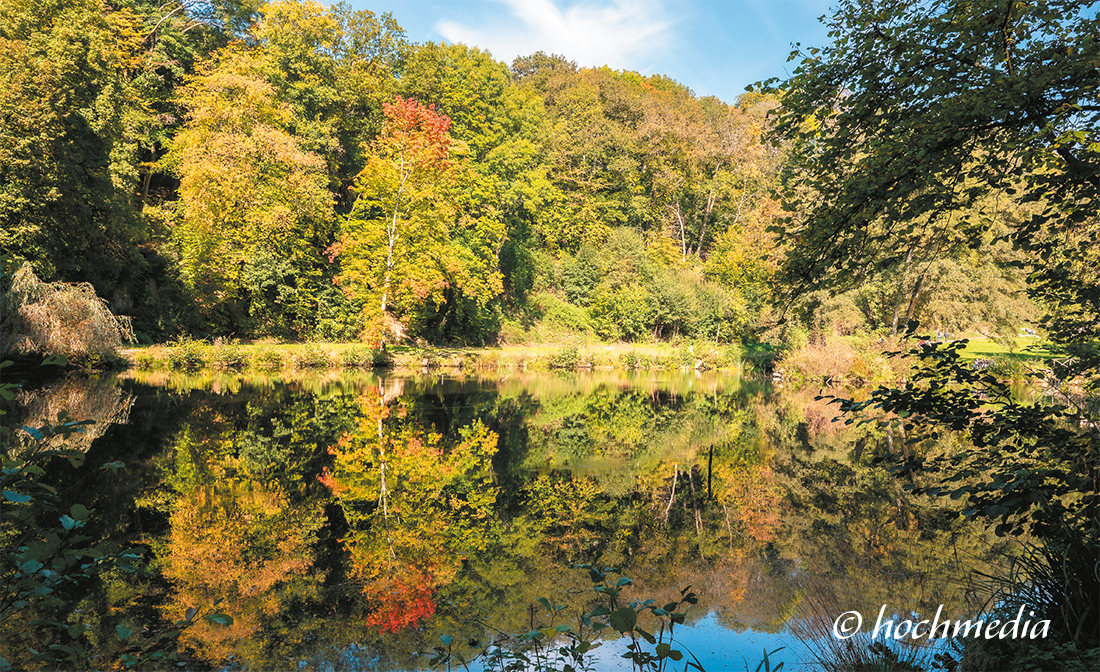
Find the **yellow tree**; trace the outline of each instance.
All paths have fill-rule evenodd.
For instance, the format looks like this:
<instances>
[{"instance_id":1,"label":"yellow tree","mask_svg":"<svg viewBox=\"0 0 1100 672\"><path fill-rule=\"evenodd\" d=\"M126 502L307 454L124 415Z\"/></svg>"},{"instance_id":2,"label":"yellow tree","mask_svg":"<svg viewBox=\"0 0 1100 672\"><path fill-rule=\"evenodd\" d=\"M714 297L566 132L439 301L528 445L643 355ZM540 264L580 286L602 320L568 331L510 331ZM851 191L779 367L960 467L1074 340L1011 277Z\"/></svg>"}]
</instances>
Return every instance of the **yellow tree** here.
<instances>
[{"instance_id":1,"label":"yellow tree","mask_svg":"<svg viewBox=\"0 0 1100 672\"><path fill-rule=\"evenodd\" d=\"M288 261L299 283L319 263L319 252L331 239L327 229L333 222L333 198L327 189L328 179L325 162L318 155L304 150L299 140L289 131L294 121L290 107L280 102L273 87L258 74L252 53L239 49L229 49L191 81L181 94L189 119L173 142L167 162L180 178L179 197L174 209L174 238L188 285L210 321L221 327L236 327L248 310L255 316L277 312L260 293L246 287L246 272L266 260ZM296 313L272 318L294 323L308 313L310 305L297 305L296 299L308 296L304 291L283 300L277 311Z\"/></svg>"},{"instance_id":2,"label":"yellow tree","mask_svg":"<svg viewBox=\"0 0 1100 672\"><path fill-rule=\"evenodd\" d=\"M419 430L403 421L404 407L396 409L402 420L395 425L391 419L392 409L381 392L362 396L363 417L357 430L342 437L331 451L335 456L332 471L326 469L319 478L340 501L351 529L343 542L349 551L352 575L362 583L362 590L376 606L367 623L392 632L403 629L434 613L434 593L442 586L452 581L466 553L485 549L485 533L497 495L491 463L498 437L478 421L462 430L460 440L449 446L439 434Z\"/></svg>"},{"instance_id":3,"label":"yellow tree","mask_svg":"<svg viewBox=\"0 0 1100 672\"><path fill-rule=\"evenodd\" d=\"M481 178L465 162L451 166L450 118L414 100L397 97L395 104L385 104L385 124L357 181L358 200L346 224L341 240L330 249L330 258L343 257L340 281L348 293L363 302L365 331L372 339L382 335L384 329L402 330L393 314L407 313L429 300L442 304L455 289L464 291L483 302L501 293L501 279L495 257L505 230L493 208L487 206Z\"/></svg>"}]
</instances>

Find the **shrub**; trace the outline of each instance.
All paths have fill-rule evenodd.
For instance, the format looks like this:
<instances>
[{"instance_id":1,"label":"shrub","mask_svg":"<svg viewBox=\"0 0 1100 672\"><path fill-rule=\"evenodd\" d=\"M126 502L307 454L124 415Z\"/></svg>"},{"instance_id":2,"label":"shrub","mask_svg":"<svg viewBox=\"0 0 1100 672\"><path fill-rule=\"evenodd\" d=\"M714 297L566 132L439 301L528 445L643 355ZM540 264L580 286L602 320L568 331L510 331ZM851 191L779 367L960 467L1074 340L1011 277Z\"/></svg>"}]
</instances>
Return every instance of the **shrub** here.
<instances>
[{"instance_id":1,"label":"shrub","mask_svg":"<svg viewBox=\"0 0 1100 672\"><path fill-rule=\"evenodd\" d=\"M1021 380L1026 377L1029 369L1023 359L1009 355L995 355L991 360L988 366L989 371L1001 378L1012 380Z\"/></svg>"},{"instance_id":2,"label":"shrub","mask_svg":"<svg viewBox=\"0 0 1100 672\"><path fill-rule=\"evenodd\" d=\"M549 357L549 367L557 369L575 369L580 361L579 348L575 345L569 345L559 350Z\"/></svg>"},{"instance_id":3,"label":"shrub","mask_svg":"<svg viewBox=\"0 0 1100 672\"><path fill-rule=\"evenodd\" d=\"M306 345L297 350L292 356L292 360L295 368L301 369L322 368L329 366L330 360L328 353L321 347L314 345Z\"/></svg>"},{"instance_id":4,"label":"shrub","mask_svg":"<svg viewBox=\"0 0 1100 672\"><path fill-rule=\"evenodd\" d=\"M274 369L281 368L284 363L284 356L282 350L270 348L266 348L254 354L252 362L253 366L259 368Z\"/></svg>"},{"instance_id":5,"label":"shrub","mask_svg":"<svg viewBox=\"0 0 1100 672\"><path fill-rule=\"evenodd\" d=\"M42 282L34 273L30 265L25 262L13 276L10 288L0 296L0 352L19 354L62 355L70 359L87 363L95 363L117 359L117 349L125 342L132 342L134 338L129 318L113 315L104 300L97 296L93 287L87 283Z\"/></svg>"},{"instance_id":6,"label":"shrub","mask_svg":"<svg viewBox=\"0 0 1100 672\"><path fill-rule=\"evenodd\" d=\"M348 367L353 367L368 368L374 365L374 352L367 346L363 344L354 344L341 350L340 355L340 359L343 366Z\"/></svg>"},{"instance_id":7,"label":"shrub","mask_svg":"<svg viewBox=\"0 0 1100 672\"><path fill-rule=\"evenodd\" d=\"M600 260L600 253L590 245L584 245L574 259L563 264L561 279L561 285L570 302L581 305L588 305L591 296L595 288L605 274L605 270Z\"/></svg>"},{"instance_id":8,"label":"shrub","mask_svg":"<svg viewBox=\"0 0 1100 672\"><path fill-rule=\"evenodd\" d=\"M624 353L620 356L620 366L627 369L637 369L641 368L641 359L637 352L633 350L631 350Z\"/></svg>"},{"instance_id":9,"label":"shrub","mask_svg":"<svg viewBox=\"0 0 1100 672\"><path fill-rule=\"evenodd\" d=\"M533 296L533 302L538 308L542 315L542 321L546 325L574 332L587 332L592 330L592 321L587 310L569 303L552 294L546 293L541 293Z\"/></svg>"},{"instance_id":10,"label":"shrub","mask_svg":"<svg viewBox=\"0 0 1100 672\"><path fill-rule=\"evenodd\" d=\"M201 368L206 364L205 351L205 343L201 340L194 340L187 336L181 336L178 340L168 343L168 350L167 357L169 369L189 370Z\"/></svg>"},{"instance_id":11,"label":"shrub","mask_svg":"<svg viewBox=\"0 0 1100 672\"><path fill-rule=\"evenodd\" d=\"M652 324L652 307L648 294L644 288L636 284L632 284L613 291L601 291L595 298L593 304L593 315L599 335L610 340L637 340L648 333Z\"/></svg>"},{"instance_id":12,"label":"shrub","mask_svg":"<svg viewBox=\"0 0 1100 672\"><path fill-rule=\"evenodd\" d=\"M211 365L216 368L233 370L243 368L247 363L247 357L242 347L238 344L233 342L225 343L220 338L215 340L214 346L211 350Z\"/></svg>"},{"instance_id":13,"label":"shrub","mask_svg":"<svg viewBox=\"0 0 1100 672\"><path fill-rule=\"evenodd\" d=\"M159 347L155 348L146 348L138 351L135 356L135 364L138 369L151 370L163 368L165 364L166 353L162 348Z\"/></svg>"}]
</instances>

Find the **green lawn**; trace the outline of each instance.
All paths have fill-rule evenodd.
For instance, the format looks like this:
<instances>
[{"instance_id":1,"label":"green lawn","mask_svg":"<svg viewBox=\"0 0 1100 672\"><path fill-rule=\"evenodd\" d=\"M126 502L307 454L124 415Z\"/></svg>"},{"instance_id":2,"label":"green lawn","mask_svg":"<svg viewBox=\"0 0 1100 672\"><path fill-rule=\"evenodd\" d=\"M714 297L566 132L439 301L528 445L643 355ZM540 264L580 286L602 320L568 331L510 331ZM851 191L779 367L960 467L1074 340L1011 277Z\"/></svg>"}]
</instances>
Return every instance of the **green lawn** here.
<instances>
[{"instance_id":1,"label":"green lawn","mask_svg":"<svg viewBox=\"0 0 1100 672\"><path fill-rule=\"evenodd\" d=\"M1012 349L987 337L978 335L973 336L967 335L968 343L962 354L963 361L972 361L979 358L1006 357L1018 359L1051 359L1060 355L1051 349L1049 343L1042 343L1041 337L1035 336L1021 336L1016 338L1016 347Z\"/></svg>"}]
</instances>

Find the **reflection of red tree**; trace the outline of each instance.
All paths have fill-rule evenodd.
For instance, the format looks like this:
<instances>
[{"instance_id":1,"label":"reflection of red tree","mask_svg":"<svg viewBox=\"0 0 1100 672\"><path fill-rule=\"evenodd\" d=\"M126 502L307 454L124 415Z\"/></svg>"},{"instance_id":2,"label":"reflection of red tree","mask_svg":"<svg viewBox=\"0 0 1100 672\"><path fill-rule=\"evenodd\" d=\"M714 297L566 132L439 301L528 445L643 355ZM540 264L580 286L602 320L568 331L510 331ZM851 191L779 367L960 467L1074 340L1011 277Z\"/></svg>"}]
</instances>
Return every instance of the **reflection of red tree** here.
<instances>
[{"instance_id":1,"label":"reflection of red tree","mask_svg":"<svg viewBox=\"0 0 1100 672\"><path fill-rule=\"evenodd\" d=\"M413 569L409 576L392 576L376 581L365 588L364 593L367 597L377 604L377 608L367 617L366 625L378 627L380 631L394 633L409 627L414 627L422 620L435 614L434 586L431 577L426 573Z\"/></svg>"},{"instance_id":2,"label":"reflection of red tree","mask_svg":"<svg viewBox=\"0 0 1100 672\"><path fill-rule=\"evenodd\" d=\"M335 477L326 466L322 468L322 472L318 477L319 482L333 492L333 494L338 496L347 489L344 485L340 484Z\"/></svg>"}]
</instances>

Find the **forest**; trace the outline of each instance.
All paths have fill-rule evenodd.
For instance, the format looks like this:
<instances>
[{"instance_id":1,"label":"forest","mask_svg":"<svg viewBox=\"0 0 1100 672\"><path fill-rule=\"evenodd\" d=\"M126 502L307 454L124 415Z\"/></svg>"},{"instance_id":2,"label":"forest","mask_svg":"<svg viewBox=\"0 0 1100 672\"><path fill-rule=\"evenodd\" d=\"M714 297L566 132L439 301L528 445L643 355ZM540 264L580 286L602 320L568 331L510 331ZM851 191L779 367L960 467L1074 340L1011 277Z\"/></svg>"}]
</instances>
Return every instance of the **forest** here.
<instances>
[{"instance_id":1,"label":"forest","mask_svg":"<svg viewBox=\"0 0 1100 672\"><path fill-rule=\"evenodd\" d=\"M470 45L411 41L392 16L307 0L0 0L0 356L80 355L76 341L139 345L207 343L228 359L240 343L285 346L303 371L324 344L341 344L345 366L385 366L385 348L443 352L455 346L554 346L562 369L577 368L579 347L630 347L610 368L640 369L642 359L701 377L707 362L761 379L785 366L821 392L793 400L765 386L748 392L621 392L464 392L461 401L425 390L411 402L373 382L366 394L292 381L286 390L240 392L240 381L206 381L213 398L147 401L135 411L163 452L125 449L151 486L127 490L128 516L151 515L149 587L192 587L144 610L216 668L234 655L229 634L200 629L187 600L203 603L212 625L233 624L215 609L231 593L239 643L254 635L253 662L278 659L272 648L298 646L270 633L279 602L319 614L343 577L377 599L403 591L399 610L353 607L371 628L406 633L436 608L436 597L471 580L471 554L515 542L517 565L534 564L539 543L584 556L583 541L630 557L642 539L656 539L643 555L693 556L741 572L798 572L769 543L785 535L809 549L822 529L863 538L878 580L891 576L875 546L880 518L899 524L907 541L920 517L951 542L965 526L986 535L970 547L1022 541L1014 570L987 569L1002 588L993 611L1033 602L1054 625L1051 642L971 647L962 669L1093 669L1100 657L1100 209L1100 21L1095 2L838 0L826 18L832 44L794 49L790 77L756 83L734 101L701 96L666 76L579 65L564 55L536 52L507 64ZM64 649L36 652L33 627L130 664L157 667L162 644L126 644L142 619L121 622L113 605L95 612L118 651L104 653L103 637L25 613L143 590L113 574L138 562L138 555L73 546L79 527L126 536L57 493L126 466L106 454L94 476L55 476L64 457L78 470L103 435L133 404L106 387L104 426L79 438L86 420L52 406L41 427L4 432L0 625L27 622L13 659L42 666L85 659ZM68 598L47 563L74 585L89 585L103 556L100 598ZM202 539L212 530L259 559L237 566ZM782 529L770 510L812 510L814 529ZM562 465L640 460L585 480ZM1006 358L975 361L967 335L994 341ZM485 584L534 596L496 565L485 570ZM830 402L852 434L824 429ZM844 478L844 504L822 488L832 474ZM778 603L761 620L773 631L783 622ZM524 520L548 536L517 541ZM36 394L0 384L4 402ZM719 495L708 480L717 444ZM841 389L841 380L880 386Z\"/></svg>"},{"instance_id":2,"label":"forest","mask_svg":"<svg viewBox=\"0 0 1100 672\"><path fill-rule=\"evenodd\" d=\"M798 141L773 129L784 88L759 87L731 102L701 97L664 76L578 66L563 56L535 53L508 65L464 44L412 44L390 16L315 3L11 2L3 3L0 232L9 278L26 261L41 281L89 282L115 315L130 316L138 343L163 342L177 337L479 344L553 342L572 337L615 342L698 338L723 343L781 339L790 327L843 334L897 332L913 319L936 331L1012 335L1041 312L1025 294L1024 255L1005 236L1039 207L992 192L960 199L957 220L938 236L930 214L901 255L885 229L856 274L828 274L853 286L800 292L792 305L785 294L800 285L782 272L793 239L778 228L798 177Z\"/></svg>"}]
</instances>

